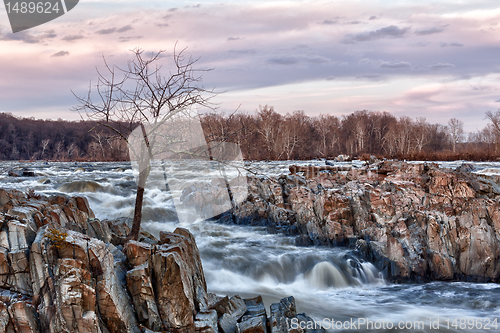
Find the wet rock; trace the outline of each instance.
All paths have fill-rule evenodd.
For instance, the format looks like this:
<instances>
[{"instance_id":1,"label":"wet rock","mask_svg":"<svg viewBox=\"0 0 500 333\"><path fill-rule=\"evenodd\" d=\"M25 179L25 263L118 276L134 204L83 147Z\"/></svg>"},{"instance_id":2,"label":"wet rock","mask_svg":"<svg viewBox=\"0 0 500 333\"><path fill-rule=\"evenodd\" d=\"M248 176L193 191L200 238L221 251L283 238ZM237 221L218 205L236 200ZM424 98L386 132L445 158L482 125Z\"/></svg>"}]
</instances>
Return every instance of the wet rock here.
<instances>
[{"instance_id":1,"label":"wet rock","mask_svg":"<svg viewBox=\"0 0 500 333\"><path fill-rule=\"evenodd\" d=\"M103 186L98 183L94 181L73 181L75 182L66 183L62 185L57 189L60 191L69 193L80 192L92 192L103 191Z\"/></svg>"},{"instance_id":2,"label":"wet rock","mask_svg":"<svg viewBox=\"0 0 500 333\"><path fill-rule=\"evenodd\" d=\"M457 172L469 173L475 171L476 169L472 164L466 163L462 163L462 164L454 170Z\"/></svg>"},{"instance_id":3,"label":"wet rock","mask_svg":"<svg viewBox=\"0 0 500 333\"><path fill-rule=\"evenodd\" d=\"M132 218L119 218L115 220L108 220L102 221L108 224L109 229L111 233L111 241L114 245L118 245L123 244L126 238L130 232L132 224Z\"/></svg>"},{"instance_id":4,"label":"wet rock","mask_svg":"<svg viewBox=\"0 0 500 333\"><path fill-rule=\"evenodd\" d=\"M163 245L158 247L159 251L175 252L181 255L182 260L186 265L188 269L188 273L191 278L195 306L198 311L207 307L207 291L206 282L201 262L201 258L194 237L187 229L181 228L176 228L173 233L160 233L160 243Z\"/></svg>"},{"instance_id":5,"label":"wet rock","mask_svg":"<svg viewBox=\"0 0 500 333\"><path fill-rule=\"evenodd\" d=\"M87 214L89 218L95 218L95 216L93 212L90 208L87 198L78 196L75 198L77 204L77 208Z\"/></svg>"},{"instance_id":6,"label":"wet rock","mask_svg":"<svg viewBox=\"0 0 500 333\"><path fill-rule=\"evenodd\" d=\"M271 333L277 333L288 332L289 324L289 320L297 315L296 311L295 300L291 295L290 297L281 299L279 303L275 303L271 304L270 309L270 317L269 315L270 329Z\"/></svg>"},{"instance_id":7,"label":"wet rock","mask_svg":"<svg viewBox=\"0 0 500 333\"><path fill-rule=\"evenodd\" d=\"M2 208L0 215L0 332L38 332L129 333L169 331L184 332L219 332L219 327L222 332L265 332L267 323L265 308L261 297L243 300L237 295L230 298L207 293L205 279L200 256L194 237L187 229L178 228L172 233L160 232L160 240L141 230L140 242L130 241L123 245L113 245L113 240L122 242L130 230L128 218L102 222L96 219L85 198L61 195L29 198L21 192L13 190L0 190L0 201ZM274 197L274 209L283 210L288 209L279 207L281 195L278 188L267 184L269 198ZM283 308L286 314L290 305L283 299Z\"/></svg>"},{"instance_id":8,"label":"wet rock","mask_svg":"<svg viewBox=\"0 0 500 333\"><path fill-rule=\"evenodd\" d=\"M164 326L170 329L188 329L194 327L194 319L193 319L195 308L194 301L194 292L191 278L188 274L189 269L181 257L177 252L158 252L153 255L152 260L152 265L154 277L154 288L156 292L158 310L162 319Z\"/></svg>"},{"instance_id":9,"label":"wet rock","mask_svg":"<svg viewBox=\"0 0 500 333\"><path fill-rule=\"evenodd\" d=\"M59 332L57 328L67 324L68 332L79 332L73 327L79 327L86 332L99 332L100 326L97 319L101 317L109 332L139 332L137 324L130 300L115 272L113 255L102 241L68 230L59 239L48 232L49 229L47 225L39 230L31 248L30 257L30 271L34 294L44 330L51 332ZM95 313L98 308L100 313Z\"/></svg>"},{"instance_id":10,"label":"wet rock","mask_svg":"<svg viewBox=\"0 0 500 333\"><path fill-rule=\"evenodd\" d=\"M86 233L89 237L96 238L103 241L103 242L108 243L111 241L111 231L110 231L107 223L102 222L99 220L95 218L89 218L86 222L87 226L86 231Z\"/></svg>"},{"instance_id":11,"label":"wet rock","mask_svg":"<svg viewBox=\"0 0 500 333\"><path fill-rule=\"evenodd\" d=\"M15 169L12 169L8 171L8 175L12 177L34 177L36 176L34 172L28 169L24 168L19 168Z\"/></svg>"},{"instance_id":12,"label":"wet rock","mask_svg":"<svg viewBox=\"0 0 500 333\"><path fill-rule=\"evenodd\" d=\"M384 272L387 279L399 281L460 280L497 282L500 278L500 201L496 200L500 193L500 188L493 176L479 175L469 172L463 172L467 166L455 171L444 169L433 163L411 164L400 161L385 160L345 172L340 172L331 167L307 167L299 170L304 172L314 170L308 179L293 175L282 175L276 179L249 178L249 197L233 211L234 217L228 221L267 226L270 231L286 233L293 230L299 234L295 244L305 246L315 244L353 246L358 243L358 252ZM280 190L271 190L276 183L280 183ZM281 195L282 203L275 198ZM360 240L366 241L361 247ZM300 172L296 167L292 172Z\"/></svg>"},{"instance_id":13,"label":"wet rock","mask_svg":"<svg viewBox=\"0 0 500 333\"><path fill-rule=\"evenodd\" d=\"M249 299L244 299L244 300L247 310L244 315L241 319L241 321L243 321L252 317L261 316L267 317L265 306L264 304L261 296L257 296L257 297Z\"/></svg>"},{"instance_id":14,"label":"wet rock","mask_svg":"<svg viewBox=\"0 0 500 333\"><path fill-rule=\"evenodd\" d=\"M232 333L236 332L238 320L244 315L247 309L244 299L243 301L237 294L229 299L229 301L225 307L224 305L223 313L219 320L219 327L223 333Z\"/></svg>"},{"instance_id":15,"label":"wet rock","mask_svg":"<svg viewBox=\"0 0 500 333\"><path fill-rule=\"evenodd\" d=\"M128 289L131 294L138 317L138 322L150 329L156 331L161 330L162 326L162 322L157 309L152 283L151 283L149 267L147 262L142 264L127 272L126 276Z\"/></svg>"},{"instance_id":16,"label":"wet rock","mask_svg":"<svg viewBox=\"0 0 500 333\"><path fill-rule=\"evenodd\" d=\"M9 321L10 317L9 316L8 309L4 302L0 301L0 332L2 332L3 333L7 331L7 326L9 325Z\"/></svg>"},{"instance_id":17,"label":"wet rock","mask_svg":"<svg viewBox=\"0 0 500 333\"><path fill-rule=\"evenodd\" d=\"M261 296L253 298L244 300L247 310L237 325L237 332L246 332L244 333L256 332L256 333L260 332L264 333L267 332L267 316L265 306Z\"/></svg>"},{"instance_id":18,"label":"wet rock","mask_svg":"<svg viewBox=\"0 0 500 333\"><path fill-rule=\"evenodd\" d=\"M217 321L218 318L216 310L209 310L207 311L203 311L198 313L195 318L195 328L196 332L205 333L216 333L219 331Z\"/></svg>"},{"instance_id":19,"label":"wet rock","mask_svg":"<svg viewBox=\"0 0 500 333\"><path fill-rule=\"evenodd\" d=\"M267 332L266 323L266 317L264 316L259 316L255 317L251 317L245 320L243 320L239 323L237 325L237 331L235 332L242 333L265 333Z\"/></svg>"}]
</instances>

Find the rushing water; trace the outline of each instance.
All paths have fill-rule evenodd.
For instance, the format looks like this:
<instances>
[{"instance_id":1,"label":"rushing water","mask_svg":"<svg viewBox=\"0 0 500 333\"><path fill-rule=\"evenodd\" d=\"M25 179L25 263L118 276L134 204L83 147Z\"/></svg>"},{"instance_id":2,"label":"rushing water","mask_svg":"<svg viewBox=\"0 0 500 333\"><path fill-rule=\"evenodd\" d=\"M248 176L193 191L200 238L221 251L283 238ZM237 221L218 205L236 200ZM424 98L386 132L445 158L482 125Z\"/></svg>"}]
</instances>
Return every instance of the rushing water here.
<instances>
[{"instance_id":1,"label":"rushing water","mask_svg":"<svg viewBox=\"0 0 500 333\"><path fill-rule=\"evenodd\" d=\"M500 332L500 285L457 282L453 283L436 282L425 284L387 284L372 264L358 261L347 248L309 247L295 247L293 238L266 232L265 228L225 225L198 219L189 224L181 223L195 235L200 250L209 290L218 294L239 294L245 297L262 295L267 305L291 294L296 298L298 311L305 312L326 327L338 325L333 331L422 332ZM98 218L111 219L122 216L132 216L135 198L135 182L130 163L37 163L1 162L0 167L0 187L27 191L30 187L39 193L47 194L62 193L86 196ZM153 233L163 230L172 231L179 225L174 202L171 195L158 178L148 184L144 201L143 226ZM275 175L288 172L288 166L291 162L259 162L248 165L254 172ZM7 170L21 166L28 167L36 173L36 177L8 177ZM500 174L500 163L475 163L478 173L491 174ZM174 181L187 182L192 180L195 175L182 175L174 172ZM462 162L444 162L440 166L454 168ZM304 165L325 163L318 161L293 162ZM356 161L349 163L358 166L363 163ZM171 177L172 165L166 172Z\"/></svg>"}]
</instances>

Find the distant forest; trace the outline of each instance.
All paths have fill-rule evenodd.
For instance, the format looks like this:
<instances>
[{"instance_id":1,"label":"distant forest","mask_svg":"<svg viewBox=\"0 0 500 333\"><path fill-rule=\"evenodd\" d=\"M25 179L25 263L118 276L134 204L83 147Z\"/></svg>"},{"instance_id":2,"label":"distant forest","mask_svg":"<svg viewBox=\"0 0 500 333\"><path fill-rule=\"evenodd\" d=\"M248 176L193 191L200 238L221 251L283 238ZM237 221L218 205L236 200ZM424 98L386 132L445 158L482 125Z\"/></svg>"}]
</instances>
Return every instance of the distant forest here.
<instances>
[{"instance_id":1,"label":"distant forest","mask_svg":"<svg viewBox=\"0 0 500 333\"><path fill-rule=\"evenodd\" d=\"M341 154L357 158L367 159L372 156L413 160L454 160L458 159L484 161L498 159L500 155L500 110L494 113L486 111L486 117L491 121L484 129L471 133L464 133L463 122L453 117L446 125L428 123L425 118L396 117L387 112L357 111L345 116L321 115L317 117L308 117L302 110L282 115L269 106L262 106L252 114L236 113L228 116L216 113L202 115L201 120L207 141L223 141L238 143L246 160L294 160L321 158L331 159ZM112 161L128 160L128 151L126 143L113 135L113 131L90 121L39 120L32 118L21 118L8 113L0 113L0 160Z\"/></svg>"}]
</instances>

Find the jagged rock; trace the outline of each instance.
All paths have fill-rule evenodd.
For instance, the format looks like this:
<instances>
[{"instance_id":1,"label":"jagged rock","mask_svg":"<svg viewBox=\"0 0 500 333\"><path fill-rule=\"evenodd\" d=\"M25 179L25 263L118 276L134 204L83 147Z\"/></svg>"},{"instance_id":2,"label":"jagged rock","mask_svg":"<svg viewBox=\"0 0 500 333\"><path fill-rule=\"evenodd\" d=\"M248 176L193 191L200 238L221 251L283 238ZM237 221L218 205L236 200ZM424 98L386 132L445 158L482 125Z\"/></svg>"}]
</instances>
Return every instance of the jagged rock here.
<instances>
[{"instance_id":1,"label":"jagged rock","mask_svg":"<svg viewBox=\"0 0 500 333\"><path fill-rule=\"evenodd\" d=\"M14 303L13 303L8 307L8 311L14 327L16 333L36 333L40 332L37 313L34 307L24 301L19 301Z\"/></svg>"},{"instance_id":2,"label":"jagged rock","mask_svg":"<svg viewBox=\"0 0 500 333\"><path fill-rule=\"evenodd\" d=\"M8 175L12 177L34 177L36 176L34 172L28 169L24 168L19 168L15 169L12 169L8 171Z\"/></svg>"},{"instance_id":3,"label":"jagged rock","mask_svg":"<svg viewBox=\"0 0 500 333\"><path fill-rule=\"evenodd\" d=\"M471 281L496 282L500 280L500 200L500 188L495 177L445 169L433 163L411 164L400 161L385 160L345 172L339 172L333 168L319 167L293 168L293 172L309 172L312 178L307 179L294 175L282 175L276 179L249 177L249 197L233 211L234 217L228 221L268 226L270 230L286 233L291 229L300 234L296 239L297 245L321 244L354 246L358 240L366 240L365 244L358 246L358 252L382 271L388 279L396 281L461 280ZM280 190L273 190L278 183Z\"/></svg>"},{"instance_id":4,"label":"jagged rock","mask_svg":"<svg viewBox=\"0 0 500 333\"><path fill-rule=\"evenodd\" d=\"M199 311L205 309L207 305L207 290L205 278L201 262L199 251L196 244L194 236L186 229L182 228L176 228L173 233L160 232L160 245L157 249L160 251L173 252L180 254L182 260L186 265L188 269L187 273L191 278L191 282L193 290L195 310Z\"/></svg>"},{"instance_id":5,"label":"jagged rock","mask_svg":"<svg viewBox=\"0 0 500 333\"><path fill-rule=\"evenodd\" d=\"M266 320L265 316L259 316L255 317L251 317L243 321L243 320L239 323L237 323L237 331L235 332L242 333L265 333L267 332L266 325Z\"/></svg>"},{"instance_id":6,"label":"jagged rock","mask_svg":"<svg viewBox=\"0 0 500 333\"><path fill-rule=\"evenodd\" d=\"M139 332L138 326L128 295L117 277L115 272L113 255L102 241L88 237L80 233L68 230L66 236L58 240L51 239L50 234L46 234L48 227L44 227L39 230L31 248L30 257L30 271L33 284L34 297L38 306L38 311L42 319L42 326L44 331L55 332L66 323L68 332L78 332L74 327L79 327L86 332L101 332L100 326L97 319L101 317L109 332ZM97 307L100 313L94 312Z\"/></svg>"},{"instance_id":7,"label":"jagged rock","mask_svg":"<svg viewBox=\"0 0 500 333\"><path fill-rule=\"evenodd\" d=\"M266 309L261 296L257 296L257 297L249 299L244 299L245 304L247 308L247 310L244 315L241 319L242 322L252 317L260 316L264 316L267 319Z\"/></svg>"},{"instance_id":8,"label":"jagged rock","mask_svg":"<svg viewBox=\"0 0 500 333\"><path fill-rule=\"evenodd\" d=\"M203 311L198 313L195 318L195 328L196 332L205 333L217 333L218 331L217 320L218 318L216 310L209 310L207 311Z\"/></svg>"},{"instance_id":9,"label":"jagged rock","mask_svg":"<svg viewBox=\"0 0 500 333\"><path fill-rule=\"evenodd\" d=\"M153 247L149 244L144 243L131 240L126 243L124 247L124 251L127 257L130 264L135 267L143 264L148 262L151 258L152 252Z\"/></svg>"},{"instance_id":10,"label":"jagged rock","mask_svg":"<svg viewBox=\"0 0 500 333\"><path fill-rule=\"evenodd\" d=\"M294 317L297 315L296 311L295 300L291 295L290 297L281 299L279 303L273 303L270 307L270 315L269 319L270 325L270 329L271 333L288 333L288 325L289 319Z\"/></svg>"},{"instance_id":11,"label":"jagged rock","mask_svg":"<svg viewBox=\"0 0 500 333\"><path fill-rule=\"evenodd\" d=\"M10 317L9 316L8 309L4 302L0 301L0 331L1 333L5 333L7 330L7 325L8 327Z\"/></svg>"},{"instance_id":12,"label":"jagged rock","mask_svg":"<svg viewBox=\"0 0 500 333\"><path fill-rule=\"evenodd\" d=\"M13 190L5 191L0 189L0 202L2 210L0 214L0 333L37 332L130 333L167 331L216 333L221 328L222 332L265 332L267 317L261 297L243 300L237 295L230 298L207 293L201 258L193 235L186 229L178 228L172 233L161 232L159 241L147 232L141 231L140 242L130 241L121 246L130 229L128 219L101 222L96 219L85 198L60 195L45 197L29 195ZM283 206L284 199L291 193L281 193L281 187L270 183L263 189L273 201L273 210L265 214L275 215L275 220L284 219L281 212L286 211L291 217L294 213ZM283 299L283 309L289 309L289 304Z\"/></svg>"},{"instance_id":13,"label":"jagged rock","mask_svg":"<svg viewBox=\"0 0 500 333\"><path fill-rule=\"evenodd\" d=\"M95 218L95 216L93 212L90 208L87 198L78 196L79 197L75 197L76 202L77 204L77 208L88 215L89 218Z\"/></svg>"},{"instance_id":14,"label":"jagged rock","mask_svg":"<svg viewBox=\"0 0 500 333\"><path fill-rule=\"evenodd\" d=\"M224 306L223 310L222 315L219 320L219 327L223 333L232 333L236 332L238 320L244 315L247 309L244 299L243 301L237 294L229 299L229 302Z\"/></svg>"},{"instance_id":15,"label":"jagged rock","mask_svg":"<svg viewBox=\"0 0 500 333\"><path fill-rule=\"evenodd\" d=\"M267 316L265 306L261 296L253 298L244 300L247 310L244 315L241 319L241 322L237 324L237 332L246 333L267 333Z\"/></svg>"},{"instance_id":16,"label":"jagged rock","mask_svg":"<svg viewBox=\"0 0 500 333\"><path fill-rule=\"evenodd\" d=\"M208 309L212 309L216 310L217 313L219 318L224 314L229 303L229 298L230 297L227 296L223 297L212 297L212 301L208 308Z\"/></svg>"},{"instance_id":17,"label":"jagged rock","mask_svg":"<svg viewBox=\"0 0 500 333\"><path fill-rule=\"evenodd\" d=\"M102 221L108 224L109 229L111 233L111 242L115 245L123 244L127 236L130 232L132 223L132 219L128 218L117 218L119 219L109 221L109 220Z\"/></svg>"},{"instance_id":18,"label":"jagged rock","mask_svg":"<svg viewBox=\"0 0 500 333\"><path fill-rule=\"evenodd\" d=\"M162 322L157 309L153 288L150 277L148 262L147 261L142 264L127 272L126 276L128 289L133 299L135 309L137 313L139 322L151 330L158 331L162 329Z\"/></svg>"},{"instance_id":19,"label":"jagged rock","mask_svg":"<svg viewBox=\"0 0 500 333\"><path fill-rule=\"evenodd\" d=\"M170 329L187 329L194 327L194 319L193 319L195 308L194 301L194 290L191 278L188 273L189 269L181 257L177 252L158 252L153 255L152 260L152 266L154 277L154 288L156 292L158 310L162 319L164 326Z\"/></svg>"},{"instance_id":20,"label":"jagged rock","mask_svg":"<svg viewBox=\"0 0 500 333\"><path fill-rule=\"evenodd\" d=\"M223 299L226 298L213 293L207 293L207 309L214 309L214 306Z\"/></svg>"},{"instance_id":21,"label":"jagged rock","mask_svg":"<svg viewBox=\"0 0 500 333\"><path fill-rule=\"evenodd\" d=\"M88 218L86 222L87 222L86 234L90 237L96 238L103 241L103 242L108 243L111 241L111 232L107 223L103 223L97 219L95 218Z\"/></svg>"}]
</instances>

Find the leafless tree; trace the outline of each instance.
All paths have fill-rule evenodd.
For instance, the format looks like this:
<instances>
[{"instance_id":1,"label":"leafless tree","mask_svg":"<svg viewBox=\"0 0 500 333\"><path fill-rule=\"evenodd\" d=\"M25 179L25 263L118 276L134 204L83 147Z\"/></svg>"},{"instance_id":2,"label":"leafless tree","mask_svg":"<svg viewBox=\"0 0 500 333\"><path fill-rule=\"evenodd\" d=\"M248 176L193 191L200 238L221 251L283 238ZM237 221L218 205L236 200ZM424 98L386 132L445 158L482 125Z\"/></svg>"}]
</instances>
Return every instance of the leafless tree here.
<instances>
[{"instance_id":1,"label":"leafless tree","mask_svg":"<svg viewBox=\"0 0 500 333\"><path fill-rule=\"evenodd\" d=\"M452 145L452 150L454 154L456 151L456 145L462 141L463 139L464 134L463 127L463 122L459 120L456 118L451 118L448 122L448 131L450 136L450 140Z\"/></svg>"},{"instance_id":2,"label":"leafless tree","mask_svg":"<svg viewBox=\"0 0 500 333\"><path fill-rule=\"evenodd\" d=\"M415 151L419 153L421 152L428 141L427 125L426 118L424 117L419 117L414 124L412 134L412 138L414 142L414 147Z\"/></svg>"},{"instance_id":3,"label":"leafless tree","mask_svg":"<svg viewBox=\"0 0 500 333\"><path fill-rule=\"evenodd\" d=\"M67 152L68 156L72 158L77 158L79 156L80 152L78 146L74 143L73 143L68 147Z\"/></svg>"},{"instance_id":4,"label":"leafless tree","mask_svg":"<svg viewBox=\"0 0 500 333\"><path fill-rule=\"evenodd\" d=\"M142 207L145 184L150 171L151 153L151 148L146 134L145 125L156 126L161 122L180 113L185 109L195 106L207 107L214 110L216 106L210 101L215 95L214 90L208 90L201 86L202 73L208 71L195 69L195 65L199 59L184 56L185 48L179 52L174 49L172 60L172 70L165 72L160 64L164 51L160 51L147 58L142 49L137 48L132 50L133 58L125 68L109 65L104 57L104 72L98 71L97 85L93 91L91 86L86 97L82 97L75 95L79 103L74 109L100 125L111 129L117 137L128 142L128 136L137 126L141 126L149 153L144 154L138 153L130 158L136 159L139 165L138 183L133 222L131 231L127 238L137 240L139 235L142 216Z\"/></svg>"},{"instance_id":5,"label":"leafless tree","mask_svg":"<svg viewBox=\"0 0 500 333\"><path fill-rule=\"evenodd\" d=\"M40 158L43 158L43 156L50 142L50 139L46 139L41 142L42 146L42 151L40 155Z\"/></svg>"},{"instance_id":6,"label":"leafless tree","mask_svg":"<svg viewBox=\"0 0 500 333\"><path fill-rule=\"evenodd\" d=\"M282 116L274 111L274 107L270 107L266 106L259 106L259 110L257 112L259 120L259 124L257 130L261 136L264 142L264 145L267 151L267 159L274 159L277 152L276 148L278 141L278 137L280 128L280 124L282 121Z\"/></svg>"},{"instance_id":7,"label":"leafless tree","mask_svg":"<svg viewBox=\"0 0 500 333\"><path fill-rule=\"evenodd\" d=\"M491 121L492 124L497 132L500 133L500 109L495 112L489 111L486 112L486 118Z\"/></svg>"}]
</instances>

